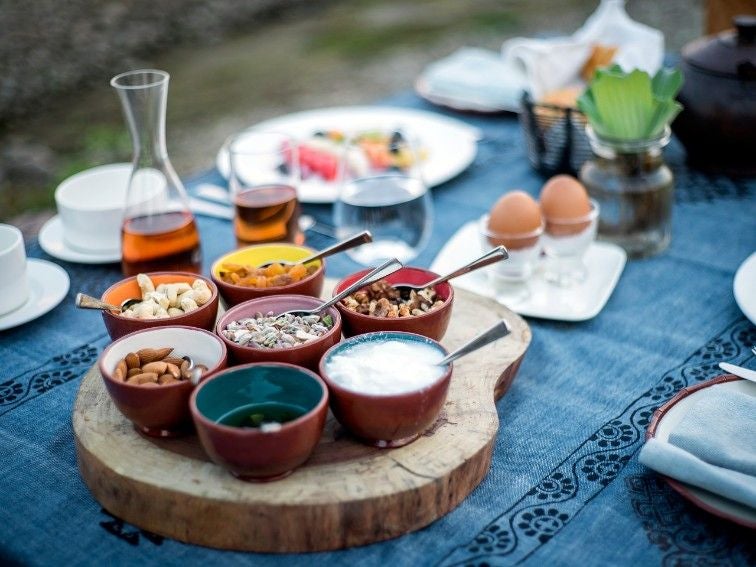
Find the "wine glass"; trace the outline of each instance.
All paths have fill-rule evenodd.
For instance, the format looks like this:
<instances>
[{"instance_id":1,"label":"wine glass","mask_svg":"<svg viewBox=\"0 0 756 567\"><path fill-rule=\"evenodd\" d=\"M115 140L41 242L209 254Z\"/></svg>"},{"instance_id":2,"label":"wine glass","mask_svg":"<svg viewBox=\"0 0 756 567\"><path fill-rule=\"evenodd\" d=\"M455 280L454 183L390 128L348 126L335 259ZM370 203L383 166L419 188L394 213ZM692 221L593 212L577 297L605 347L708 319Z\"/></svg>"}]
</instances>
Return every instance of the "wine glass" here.
<instances>
[{"instance_id":1,"label":"wine glass","mask_svg":"<svg viewBox=\"0 0 756 567\"><path fill-rule=\"evenodd\" d=\"M229 186L232 201L235 208L234 231L239 244L250 244L279 241L303 243L304 237L298 226L300 208L297 196L300 174L297 145L295 140L285 134L274 132L249 130L234 137L228 143L230 166Z\"/></svg>"},{"instance_id":2,"label":"wine glass","mask_svg":"<svg viewBox=\"0 0 756 567\"><path fill-rule=\"evenodd\" d=\"M376 130L348 136L341 155L339 174L340 192L334 207L334 224L338 238L344 238L363 230L370 230L374 241L345 252L355 261L364 265L374 265L395 257L404 263L414 259L427 244L432 228L432 203L430 194L421 174L422 156L417 145L399 130L381 131Z\"/></svg>"}]
</instances>

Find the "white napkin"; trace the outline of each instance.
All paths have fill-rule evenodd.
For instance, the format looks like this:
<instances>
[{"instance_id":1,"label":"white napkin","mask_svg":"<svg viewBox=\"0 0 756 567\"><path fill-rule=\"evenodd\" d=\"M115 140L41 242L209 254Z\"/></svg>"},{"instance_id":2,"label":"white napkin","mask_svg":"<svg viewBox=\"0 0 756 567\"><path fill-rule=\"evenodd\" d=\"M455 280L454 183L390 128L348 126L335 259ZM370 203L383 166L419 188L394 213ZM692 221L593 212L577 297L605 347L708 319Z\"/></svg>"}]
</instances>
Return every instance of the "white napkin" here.
<instances>
[{"instance_id":1,"label":"white napkin","mask_svg":"<svg viewBox=\"0 0 756 567\"><path fill-rule=\"evenodd\" d=\"M627 71L637 68L645 71L652 75L661 67L664 54L664 36L660 31L632 20L624 10L624 0L602 0L600 6L586 21L584 25L571 36L547 39L514 38L505 42L502 47L502 54L506 64L519 69L527 76L527 88L535 99L539 99L549 92L580 83L580 71L591 54L593 45L598 44L618 47L613 61Z\"/></svg>"},{"instance_id":2,"label":"white napkin","mask_svg":"<svg viewBox=\"0 0 756 567\"><path fill-rule=\"evenodd\" d=\"M430 92L437 96L494 108L515 109L519 106L519 98L525 86L525 76L506 64L498 53L478 48L463 47L447 57L431 64L427 67L422 76Z\"/></svg>"}]
</instances>

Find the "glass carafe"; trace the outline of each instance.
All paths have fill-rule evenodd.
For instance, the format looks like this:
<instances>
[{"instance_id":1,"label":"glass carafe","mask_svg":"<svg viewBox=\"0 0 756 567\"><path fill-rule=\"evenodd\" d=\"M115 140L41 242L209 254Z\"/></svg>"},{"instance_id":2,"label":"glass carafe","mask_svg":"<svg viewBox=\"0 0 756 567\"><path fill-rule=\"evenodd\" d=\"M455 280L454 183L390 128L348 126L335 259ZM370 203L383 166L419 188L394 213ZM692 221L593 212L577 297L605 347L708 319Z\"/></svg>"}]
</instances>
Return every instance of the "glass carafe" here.
<instances>
[{"instance_id":1,"label":"glass carafe","mask_svg":"<svg viewBox=\"0 0 756 567\"><path fill-rule=\"evenodd\" d=\"M186 192L168 157L165 139L165 120L169 74L159 70L136 70L117 75L110 81L120 98L133 143L132 171L128 186L122 229L122 269L125 275L134 275L141 272L162 271L186 271L199 273L201 269L201 253L199 233L193 216L189 208Z\"/></svg>"}]
</instances>

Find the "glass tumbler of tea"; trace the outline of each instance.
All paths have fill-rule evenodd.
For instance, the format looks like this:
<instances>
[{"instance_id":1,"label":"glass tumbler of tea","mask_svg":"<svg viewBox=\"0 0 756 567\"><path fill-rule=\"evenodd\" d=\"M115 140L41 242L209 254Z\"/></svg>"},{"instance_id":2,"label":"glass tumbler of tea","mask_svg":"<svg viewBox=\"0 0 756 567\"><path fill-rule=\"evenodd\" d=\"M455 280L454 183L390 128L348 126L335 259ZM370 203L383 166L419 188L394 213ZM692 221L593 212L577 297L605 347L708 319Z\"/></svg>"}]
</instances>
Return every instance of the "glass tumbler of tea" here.
<instances>
[{"instance_id":1,"label":"glass tumbler of tea","mask_svg":"<svg viewBox=\"0 0 756 567\"><path fill-rule=\"evenodd\" d=\"M250 130L233 137L228 144L230 167L229 188L235 209L234 230L237 242L241 246L251 244L273 242L289 242L302 244L305 238L298 225L300 209L296 191L300 181L300 173L297 142L284 133Z\"/></svg>"},{"instance_id":2,"label":"glass tumbler of tea","mask_svg":"<svg viewBox=\"0 0 756 567\"><path fill-rule=\"evenodd\" d=\"M345 252L355 261L364 265L374 265L392 258L405 262L413 260L427 244L432 228L433 220L432 201L421 171L422 153L418 145L399 130L372 131L350 136L344 146L338 175L340 184L339 198L334 205L334 222L337 238L344 238L363 230L369 230L373 236L373 241Z\"/></svg>"}]
</instances>

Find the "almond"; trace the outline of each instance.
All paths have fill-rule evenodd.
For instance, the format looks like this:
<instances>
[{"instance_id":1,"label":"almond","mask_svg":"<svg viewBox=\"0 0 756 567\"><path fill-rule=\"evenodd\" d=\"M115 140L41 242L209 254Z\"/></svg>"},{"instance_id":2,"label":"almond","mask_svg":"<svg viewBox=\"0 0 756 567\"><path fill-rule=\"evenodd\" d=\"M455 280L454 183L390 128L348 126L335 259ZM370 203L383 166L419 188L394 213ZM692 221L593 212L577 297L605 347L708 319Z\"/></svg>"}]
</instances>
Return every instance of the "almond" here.
<instances>
[{"instance_id":1,"label":"almond","mask_svg":"<svg viewBox=\"0 0 756 567\"><path fill-rule=\"evenodd\" d=\"M151 372L147 372L136 375L129 379L129 383L141 385L145 382L157 382L158 374Z\"/></svg>"},{"instance_id":2,"label":"almond","mask_svg":"<svg viewBox=\"0 0 756 567\"><path fill-rule=\"evenodd\" d=\"M160 361L154 361L156 362L151 362L142 366L142 372L149 373L156 373L158 376L166 373L167 367L167 363Z\"/></svg>"},{"instance_id":3,"label":"almond","mask_svg":"<svg viewBox=\"0 0 756 567\"><path fill-rule=\"evenodd\" d=\"M127 377L130 378L134 376L142 373L142 372L141 368L130 368L127 373Z\"/></svg>"},{"instance_id":4,"label":"almond","mask_svg":"<svg viewBox=\"0 0 756 567\"><path fill-rule=\"evenodd\" d=\"M160 385L155 382L151 382L147 381L149 382L144 382L139 384L140 387L147 387L151 388L160 387L158 386Z\"/></svg>"},{"instance_id":5,"label":"almond","mask_svg":"<svg viewBox=\"0 0 756 567\"><path fill-rule=\"evenodd\" d=\"M158 379L158 384L162 384L160 385L167 384L178 383L179 381L170 374L162 374Z\"/></svg>"},{"instance_id":6,"label":"almond","mask_svg":"<svg viewBox=\"0 0 756 567\"><path fill-rule=\"evenodd\" d=\"M172 364L178 367L182 366L181 365L184 361L182 358L174 356L168 356L163 359L163 362L165 362L169 364Z\"/></svg>"},{"instance_id":7,"label":"almond","mask_svg":"<svg viewBox=\"0 0 756 567\"><path fill-rule=\"evenodd\" d=\"M163 348L156 349L152 348L145 348L140 350L136 353L139 357L142 365L147 364L152 362L161 360L169 355L173 350L172 348L167 347Z\"/></svg>"},{"instance_id":8,"label":"almond","mask_svg":"<svg viewBox=\"0 0 756 567\"><path fill-rule=\"evenodd\" d=\"M125 358L125 362L129 369L139 368L141 365L141 361L139 355L135 353L128 353Z\"/></svg>"},{"instance_id":9,"label":"almond","mask_svg":"<svg viewBox=\"0 0 756 567\"><path fill-rule=\"evenodd\" d=\"M126 376L127 370L127 366L125 360L120 360L117 364L115 369L113 373L113 378L119 381L123 381Z\"/></svg>"},{"instance_id":10,"label":"almond","mask_svg":"<svg viewBox=\"0 0 756 567\"><path fill-rule=\"evenodd\" d=\"M181 378L181 372L180 367L176 365L171 363L166 363L167 369L166 367L166 372L171 375L174 379L178 379L177 380Z\"/></svg>"}]
</instances>

